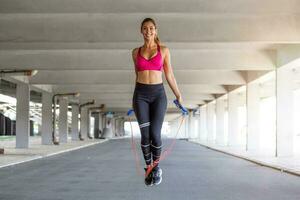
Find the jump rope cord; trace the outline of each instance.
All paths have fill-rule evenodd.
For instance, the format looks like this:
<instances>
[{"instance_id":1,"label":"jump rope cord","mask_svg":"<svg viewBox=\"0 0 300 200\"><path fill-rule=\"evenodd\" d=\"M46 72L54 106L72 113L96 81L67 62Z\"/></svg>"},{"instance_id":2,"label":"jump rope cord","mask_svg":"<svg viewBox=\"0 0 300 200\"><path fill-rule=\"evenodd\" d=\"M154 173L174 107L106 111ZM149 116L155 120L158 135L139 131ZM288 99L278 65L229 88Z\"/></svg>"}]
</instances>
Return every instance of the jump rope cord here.
<instances>
[{"instance_id":1,"label":"jump rope cord","mask_svg":"<svg viewBox=\"0 0 300 200\"><path fill-rule=\"evenodd\" d=\"M165 159L168 154L170 154L176 142L177 136L180 130L185 118L184 116L188 114L188 113L187 109L182 106L177 100L174 100L175 105L182 111L182 116L180 124L178 128L175 136L171 143L168 147L161 155L159 159L153 162L153 164L149 167L147 169L145 176L146 177L150 174L153 168L161 161ZM138 175L141 176L142 176L141 170L140 167L140 163L136 149L136 143L134 138L133 135L132 125L130 117L129 118L131 130L131 144L133 153L135 157L135 161ZM133 110L129 110L127 113L128 117L133 111Z\"/></svg>"}]
</instances>

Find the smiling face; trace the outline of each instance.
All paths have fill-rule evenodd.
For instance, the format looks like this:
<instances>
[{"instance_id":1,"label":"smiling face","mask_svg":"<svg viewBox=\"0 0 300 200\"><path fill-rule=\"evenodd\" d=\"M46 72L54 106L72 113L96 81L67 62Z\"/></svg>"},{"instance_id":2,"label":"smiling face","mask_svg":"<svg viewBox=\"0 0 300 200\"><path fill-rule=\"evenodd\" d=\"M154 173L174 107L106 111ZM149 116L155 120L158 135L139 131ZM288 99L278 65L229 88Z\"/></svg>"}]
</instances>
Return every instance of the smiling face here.
<instances>
[{"instance_id":1,"label":"smiling face","mask_svg":"<svg viewBox=\"0 0 300 200\"><path fill-rule=\"evenodd\" d=\"M142 33L145 40L154 40L157 33L157 30L155 26L151 21L148 21L144 23L141 28L141 33Z\"/></svg>"}]
</instances>

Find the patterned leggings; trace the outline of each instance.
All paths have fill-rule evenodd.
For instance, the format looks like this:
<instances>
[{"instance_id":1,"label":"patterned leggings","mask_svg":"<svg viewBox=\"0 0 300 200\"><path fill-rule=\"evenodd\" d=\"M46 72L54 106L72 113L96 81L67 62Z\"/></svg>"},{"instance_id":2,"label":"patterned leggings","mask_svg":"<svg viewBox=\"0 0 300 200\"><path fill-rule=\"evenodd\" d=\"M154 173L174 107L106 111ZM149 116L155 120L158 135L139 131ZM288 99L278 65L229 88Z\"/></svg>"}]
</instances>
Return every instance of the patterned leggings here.
<instances>
[{"instance_id":1,"label":"patterned leggings","mask_svg":"<svg viewBox=\"0 0 300 200\"><path fill-rule=\"evenodd\" d=\"M164 88L163 83L157 84L144 84L136 82L135 90L133 97L133 108L140 128L141 136L141 148L145 159L146 165L150 165L152 162L158 163L158 160L160 157L162 149L161 130L164 119L165 114L167 107L167 99Z\"/></svg>"}]
</instances>

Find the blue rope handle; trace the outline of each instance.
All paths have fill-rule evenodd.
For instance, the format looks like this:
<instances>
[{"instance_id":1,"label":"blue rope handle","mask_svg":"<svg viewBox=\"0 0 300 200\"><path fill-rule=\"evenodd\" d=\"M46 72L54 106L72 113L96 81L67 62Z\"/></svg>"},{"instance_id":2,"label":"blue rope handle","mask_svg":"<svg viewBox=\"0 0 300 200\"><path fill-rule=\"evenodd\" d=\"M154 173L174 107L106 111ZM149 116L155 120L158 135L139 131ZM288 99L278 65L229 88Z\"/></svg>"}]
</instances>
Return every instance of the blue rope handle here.
<instances>
[{"instance_id":1,"label":"blue rope handle","mask_svg":"<svg viewBox=\"0 0 300 200\"><path fill-rule=\"evenodd\" d=\"M173 101L176 106L180 109L183 115L188 115L188 110L181 105L176 98L174 101Z\"/></svg>"},{"instance_id":2,"label":"blue rope handle","mask_svg":"<svg viewBox=\"0 0 300 200\"><path fill-rule=\"evenodd\" d=\"M134 112L134 110L133 109L129 109L127 113L127 116L129 116L133 114Z\"/></svg>"}]
</instances>

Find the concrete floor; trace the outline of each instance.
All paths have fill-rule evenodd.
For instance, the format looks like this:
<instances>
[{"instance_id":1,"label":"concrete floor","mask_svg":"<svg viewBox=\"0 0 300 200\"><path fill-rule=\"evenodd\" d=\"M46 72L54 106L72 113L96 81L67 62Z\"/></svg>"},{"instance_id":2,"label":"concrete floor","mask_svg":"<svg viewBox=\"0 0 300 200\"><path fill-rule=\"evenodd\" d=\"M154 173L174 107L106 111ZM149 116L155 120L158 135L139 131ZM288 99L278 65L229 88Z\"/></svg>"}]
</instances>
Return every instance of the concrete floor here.
<instances>
[{"instance_id":1,"label":"concrete floor","mask_svg":"<svg viewBox=\"0 0 300 200\"><path fill-rule=\"evenodd\" d=\"M44 200L93 199L171 199L175 200L179 199L234 200L257 200L261 199L266 200L286 200L300 199L300 178L292 175L267 168L227 155L204 148L199 145L182 140L178 140L172 153L160 164L163 170L163 182L158 186L148 187L144 185L143 178L137 175L129 138L109 141L73 151L0 169L0 199ZM164 140L165 147L172 141Z\"/></svg>"},{"instance_id":2,"label":"concrete floor","mask_svg":"<svg viewBox=\"0 0 300 200\"><path fill-rule=\"evenodd\" d=\"M188 141L193 142L203 145L204 147L208 147L214 150L223 152L243 159L252 161L255 163L259 163L260 165L267 166L283 171L300 176L300 155L296 154L292 156L282 156L276 157L275 154L275 150L270 150L252 151L248 150L246 151L244 146L235 147L231 146L225 146L209 143L206 141L200 141L196 139L193 139Z\"/></svg>"},{"instance_id":3,"label":"concrete floor","mask_svg":"<svg viewBox=\"0 0 300 200\"><path fill-rule=\"evenodd\" d=\"M0 154L0 168L6 167L12 165L25 162L29 162L33 160L58 154L68 151L72 151L76 149L83 148L87 146L96 144L101 143L107 141L104 139L86 139L83 141L74 141L69 137L67 143L61 143L58 145L43 145L41 140L41 136L33 136L29 138L29 148L16 148L16 138L14 137L8 140L4 140L0 141L0 148L4 148L4 154Z\"/></svg>"}]
</instances>

